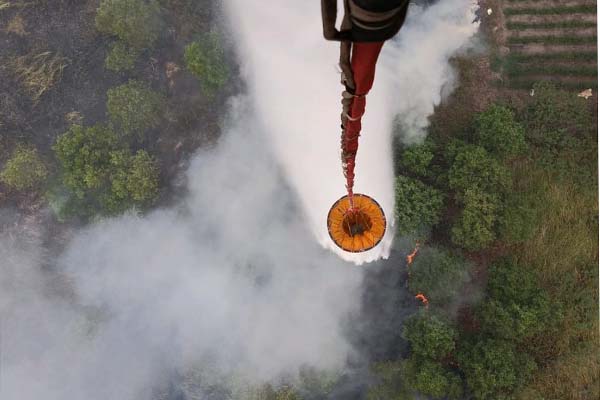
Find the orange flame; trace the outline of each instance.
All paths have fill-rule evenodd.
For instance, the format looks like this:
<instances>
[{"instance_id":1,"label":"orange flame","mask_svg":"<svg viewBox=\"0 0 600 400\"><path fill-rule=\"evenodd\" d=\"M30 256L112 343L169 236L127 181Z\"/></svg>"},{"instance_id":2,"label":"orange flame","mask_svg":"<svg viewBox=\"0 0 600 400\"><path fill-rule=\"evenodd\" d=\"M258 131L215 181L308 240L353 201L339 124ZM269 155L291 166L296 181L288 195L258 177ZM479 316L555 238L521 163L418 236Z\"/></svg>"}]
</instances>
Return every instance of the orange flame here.
<instances>
[{"instance_id":1,"label":"orange flame","mask_svg":"<svg viewBox=\"0 0 600 400\"><path fill-rule=\"evenodd\" d=\"M413 261L419 250L420 243L417 241L414 249L411 253L407 255L406 260L408 265L411 265Z\"/></svg>"},{"instance_id":2,"label":"orange flame","mask_svg":"<svg viewBox=\"0 0 600 400\"><path fill-rule=\"evenodd\" d=\"M428 307L428 300L426 296L422 293L418 293L415 297L417 299L421 301L425 306L426 307Z\"/></svg>"}]
</instances>

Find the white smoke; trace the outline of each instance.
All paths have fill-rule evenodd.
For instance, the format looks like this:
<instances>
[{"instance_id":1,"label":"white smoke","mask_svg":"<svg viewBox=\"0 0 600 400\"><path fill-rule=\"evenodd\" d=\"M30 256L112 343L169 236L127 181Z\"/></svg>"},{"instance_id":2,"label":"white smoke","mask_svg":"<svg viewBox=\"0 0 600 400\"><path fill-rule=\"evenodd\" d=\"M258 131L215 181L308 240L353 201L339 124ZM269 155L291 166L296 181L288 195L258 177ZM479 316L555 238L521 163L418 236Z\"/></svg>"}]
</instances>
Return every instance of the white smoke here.
<instances>
[{"instance_id":1,"label":"white smoke","mask_svg":"<svg viewBox=\"0 0 600 400\"><path fill-rule=\"evenodd\" d=\"M378 66L380 79L385 83L378 88L386 92L388 110L385 115L396 116L402 127L402 141L408 144L421 142L426 135L426 129L429 124L428 117L433 114L435 106L439 105L443 98L452 92L456 83L455 72L449 62L450 58L475 45L474 38L480 24L476 21L477 1L469 0L443 0L430 7L424 8L411 5L410 14L399 35L392 41L386 43L385 50Z\"/></svg>"},{"instance_id":2,"label":"white smoke","mask_svg":"<svg viewBox=\"0 0 600 400\"><path fill-rule=\"evenodd\" d=\"M210 361L211 368L226 372L241 371L252 378L267 380L293 373L305 364L327 369L341 368L352 350L342 330L345 318L359 307L363 272L317 244L314 235L326 246L325 217L329 206L345 191L339 163L339 85L334 67L338 46L322 41L318 2L287 0L253 2L228 0L228 8L239 45L250 96L233 99L225 132L217 148L198 153L187 174L190 193L183 204L173 209L159 210L143 217L128 215L98 223L76 234L56 262L47 255L42 241L4 227L0 239L0 394L2 399L36 400L105 399L134 400L152 398L153 389L178 374ZM381 70L369 99L358 161L356 189L376 197L391 217L393 201L390 135L395 112L410 112L409 124L421 129L449 78L447 60L474 29L465 16L472 12L472 1L446 0L424 12L412 11L398 43L384 47ZM392 236L383 245L359 261L385 256ZM415 86L411 68L430 72ZM440 37L451 40L452 51L447 50Z\"/></svg>"},{"instance_id":3,"label":"white smoke","mask_svg":"<svg viewBox=\"0 0 600 400\"><path fill-rule=\"evenodd\" d=\"M388 256L393 236L393 171L391 145L394 121L397 115L407 128L404 133L406 141L414 141L424 136L424 129L435 105L440 103L443 88L452 84L454 76L448 62L449 58L468 42L479 26L474 24L476 4L475 0L443 0L426 9L411 5L406 23L397 37L384 46L373 89L368 97L356 167L355 192L371 195L381 204L388 218L388 229L385 239L373 250L358 255L346 253L336 248L328 236L325 219L330 206L345 193L345 183L340 166L340 104L342 87L334 67L339 57L339 43L323 41L319 1L303 1L285 0L269 1L227 0L227 5L240 51L245 78L249 84L253 101L286 176L297 191L310 226L320 242L344 258L358 263Z\"/></svg>"},{"instance_id":4,"label":"white smoke","mask_svg":"<svg viewBox=\"0 0 600 400\"><path fill-rule=\"evenodd\" d=\"M341 368L351 350L343 332L342 322L359 304L362 272L317 245L293 205L293 200L264 145L264 139L247 111L236 107L236 118L217 149L200 153L189 170L190 196L179 210L160 210L144 217L127 216L98 223L79 233L59 260L57 272L72 291L76 308L61 299L46 297L35 244L17 254L8 237L3 237L0 252L3 273L2 310L2 392L8 399L130 399L147 398L154 382L172 370L184 371L210 359L215 369L226 372L241 370L255 378L271 380L283 374L291 374L304 364L330 369ZM83 310L94 310L92 319Z\"/></svg>"}]
</instances>

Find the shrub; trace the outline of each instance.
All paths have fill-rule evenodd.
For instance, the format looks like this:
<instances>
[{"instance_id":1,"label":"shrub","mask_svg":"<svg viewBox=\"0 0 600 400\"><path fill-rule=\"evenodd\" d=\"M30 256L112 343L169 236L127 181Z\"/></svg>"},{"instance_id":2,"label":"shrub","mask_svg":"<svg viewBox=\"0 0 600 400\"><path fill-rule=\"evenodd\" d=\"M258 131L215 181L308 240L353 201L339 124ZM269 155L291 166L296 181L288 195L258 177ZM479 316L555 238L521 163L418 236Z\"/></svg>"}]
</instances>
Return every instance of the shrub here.
<instances>
[{"instance_id":1,"label":"shrub","mask_svg":"<svg viewBox=\"0 0 600 400\"><path fill-rule=\"evenodd\" d=\"M158 183L156 178L158 175L158 169L155 161L146 151L140 150L130 160L130 164L126 184L127 190L133 201L143 204L148 202L156 197L158 190Z\"/></svg>"},{"instance_id":2,"label":"shrub","mask_svg":"<svg viewBox=\"0 0 600 400\"><path fill-rule=\"evenodd\" d=\"M423 183L418 180L403 176L398 176L396 180L395 190L396 204L396 216L398 227L398 233L402 235L413 233L420 229L434 225L438 223L443 204L443 194L439 191Z\"/></svg>"},{"instance_id":3,"label":"shrub","mask_svg":"<svg viewBox=\"0 0 600 400\"><path fill-rule=\"evenodd\" d=\"M97 10L95 21L97 29L103 33L116 36L126 44L132 48L141 50L147 48L151 48L158 37L158 33L160 28L160 9L158 3L154 0L103 0Z\"/></svg>"},{"instance_id":4,"label":"shrub","mask_svg":"<svg viewBox=\"0 0 600 400\"><path fill-rule=\"evenodd\" d=\"M510 244L521 243L529 239L534 233L538 225L539 216L540 212L536 205L539 200L541 193L537 192L528 193L518 192L513 192L506 197L503 205L498 217L498 230L500 238L504 241Z\"/></svg>"},{"instance_id":5,"label":"shrub","mask_svg":"<svg viewBox=\"0 0 600 400\"><path fill-rule=\"evenodd\" d=\"M483 147L471 145L466 145L459 148L453 161L448 176L448 181L450 188L456 191L460 198L469 190L493 194L506 192L511 182L510 172L494 158L490 157L487 151Z\"/></svg>"},{"instance_id":6,"label":"shrub","mask_svg":"<svg viewBox=\"0 0 600 400\"><path fill-rule=\"evenodd\" d=\"M540 82L533 85L534 93L533 102L527 110L525 117L528 125L529 131L534 137L538 136L542 136L549 131L562 131L577 134L594 131L594 124L592 120L592 114L585 99L575 96L570 92L557 89L556 86L548 82Z\"/></svg>"},{"instance_id":7,"label":"shrub","mask_svg":"<svg viewBox=\"0 0 600 400\"><path fill-rule=\"evenodd\" d=\"M405 322L402 336L410 343L412 353L420 357L428 358L434 360L439 360L445 357L454 351L457 334L456 330L446 322L436 315L422 312L410 316Z\"/></svg>"},{"instance_id":8,"label":"shrub","mask_svg":"<svg viewBox=\"0 0 600 400\"><path fill-rule=\"evenodd\" d=\"M494 225L497 218L497 198L492 195L476 190L468 189L463 196L464 208L458 220L451 229L451 238L453 243L466 249L471 251L483 249L495 239Z\"/></svg>"},{"instance_id":9,"label":"shrub","mask_svg":"<svg viewBox=\"0 0 600 400\"><path fill-rule=\"evenodd\" d=\"M110 119L114 126L127 135L137 133L140 137L148 129L157 126L160 121L160 116L164 101L163 97L149 88L142 82L131 80L128 83L108 90L107 95L107 108Z\"/></svg>"},{"instance_id":10,"label":"shrub","mask_svg":"<svg viewBox=\"0 0 600 400\"><path fill-rule=\"evenodd\" d=\"M517 351L515 345L507 341L491 339L478 339L473 343L465 343L464 347L458 356L462 371L465 375L467 384L474 398L478 400L499 399L508 399L516 389L529 378L536 366L532 359L525 353Z\"/></svg>"},{"instance_id":11,"label":"shrub","mask_svg":"<svg viewBox=\"0 0 600 400\"><path fill-rule=\"evenodd\" d=\"M444 305L449 303L455 299L462 285L469 280L469 275L468 271L469 265L464 259L445 250L441 250L430 247L425 247L420 250L418 255L414 260L411 266L411 273L409 283L409 288L414 295L419 292L426 293L431 305Z\"/></svg>"},{"instance_id":12,"label":"shrub","mask_svg":"<svg viewBox=\"0 0 600 400\"><path fill-rule=\"evenodd\" d=\"M217 33L213 32L206 35L199 40L193 42L186 46L184 54L184 58L186 66L200 81L206 93L212 95L226 83L229 73L220 40L220 36Z\"/></svg>"},{"instance_id":13,"label":"shrub","mask_svg":"<svg viewBox=\"0 0 600 400\"><path fill-rule=\"evenodd\" d=\"M378 379L377 383L369 388L367 395L367 400L387 400L391 399L398 400L407 400L415 398L409 391L405 382L404 368L401 362L380 362L372 365L372 372Z\"/></svg>"},{"instance_id":14,"label":"shrub","mask_svg":"<svg viewBox=\"0 0 600 400\"><path fill-rule=\"evenodd\" d=\"M405 170L418 176L425 177L429 175L429 171L428 168L434 156L432 146L430 143L426 143L418 145L413 145L407 148L402 152L400 164Z\"/></svg>"},{"instance_id":15,"label":"shrub","mask_svg":"<svg viewBox=\"0 0 600 400\"><path fill-rule=\"evenodd\" d=\"M524 152L526 148L524 128L516 121L511 110L505 107L496 105L492 105L485 111L476 117L476 136L478 143L493 155L503 159L516 156Z\"/></svg>"},{"instance_id":16,"label":"shrub","mask_svg":"<svg viewBox=\"0 0 600 400\"><path fill-rule=\"evenodd\" d=\"M111 49L108 54L106 58L105 63L106 68L110 70L117 71L131 70L134 66L136 60L139 55L137 51L129 47L123 42L118 41L111 45Z\"/></svg>"},{"instance_id":17,"label":"shrub","mask_svg":"<svg viewBox=\"0 0 600 400\"><path fill-rule=\"evenodd\" d=\"M0 180L10 188L18 190L23 190L32 189L40 185L46 178L48 173L46 167L35 148L26 147L22 146L18 146L14 151L6 163L0 174Z\"/></svg>"}]
</instances>

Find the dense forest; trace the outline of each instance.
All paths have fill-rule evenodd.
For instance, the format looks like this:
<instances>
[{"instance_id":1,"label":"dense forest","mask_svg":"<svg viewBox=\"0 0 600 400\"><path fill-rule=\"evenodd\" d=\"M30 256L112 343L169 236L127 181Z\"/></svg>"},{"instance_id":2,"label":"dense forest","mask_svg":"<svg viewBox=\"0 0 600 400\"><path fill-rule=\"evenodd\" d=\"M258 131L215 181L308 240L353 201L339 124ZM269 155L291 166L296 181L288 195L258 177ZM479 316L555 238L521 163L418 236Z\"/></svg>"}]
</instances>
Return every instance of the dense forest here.
<instances>
[{"instance_id":1,"label":"dense forest","mask_svg":"<svg viewBox=\"0 0 600 400\"><path fill-rule=\"evenodd\" d=\"M212 398L289 400L294 399L365 398L370 400L435 399L600 399L598 344L598 247L597 94L578 96L598 67L573 63L561 68L538 62L559 60L560 49L534 58L522 47L507 53L503 45L530 43L522 35L499 38L495 27L502 22L507 30L531 29L519 20L499 21L499 2L481 2L495 12L482 23L481 34L491 49L484 54L463 55L452 60L459 73L459 88L435 110L425 142L407 146L398 139L394 145L397 243L390 258L367 266L360 321L347 328L363 360L335 373L304 369L297 380L241 385L233 379L217 379ZM141 215L182 195L186 189L177 178L196 149L211 147L220 136L220 118L228 97L244 89L217 2L186 0L0 0L0 207L16 209L29 216L50 208L46 221L57 233L134 210ZM156 399L193 399L196 375L192 372L167 389L156 393ZM565 58L596 62L595 38L582 49L563 52ZM552 28L595 28L595 16L580 23L550 22ZM506 17L523 14L518 1L512 0ZM539 74L560 74L567 68L569 78L547 79ZM582 6L584 15L596 13L591 8Z\"/></svg>"}]
</instances>

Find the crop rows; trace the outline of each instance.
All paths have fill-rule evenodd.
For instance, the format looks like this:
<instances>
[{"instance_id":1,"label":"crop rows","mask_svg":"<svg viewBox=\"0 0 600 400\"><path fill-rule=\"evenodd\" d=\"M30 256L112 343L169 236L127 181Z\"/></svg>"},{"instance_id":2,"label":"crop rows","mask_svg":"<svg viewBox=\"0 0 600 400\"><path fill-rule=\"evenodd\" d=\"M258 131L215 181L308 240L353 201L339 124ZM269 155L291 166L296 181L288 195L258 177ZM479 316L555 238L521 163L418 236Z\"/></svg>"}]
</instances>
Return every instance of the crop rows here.
<instances>
[{"instance_id":1,"label":"crop rows","mask_svg":"<svg viewBox=\"0 0 600 400\"><path fill-rule=\"evenodd\" d=\"M537 36L509 37L507 42L510 44L527 44L532 43L555 44L561 44L568 45L588 43L597 43L597 36L561 36L549 35L547 36Z\"/></svg>"},{"instance_id":2,"label":"crop rows","mask_svg":"<svg viewBox=\"0 0 600 400\"><path fill-rule=\"evenodd\" d=\"M598 55L596 51L590 51L588 52L583 51L579 52L561 52L545 53L533 54L513 53L509 54L512 61L520 63L540 63L553 61L558 62L584 61L595 62L597 59Z\"/></svg>"},{"instance_id":3,"label":"crop rows","mask_svg":"<svg viewBox=\"0 0 600 400\"><path fill-rule=\"evenodd\" d=\"M523 8L508 7L504 9L504 13L506 16L517 15L544 15L567 14L581 13L586 14L595 14L597 9L595 5L576 5L574 6L562 6L538 8L529 7Z\"/></svg>"},{"instance_id":4,"label":"crop rows","mask_svg":"<svg viewBox=\"0 0 600 400\"><path fill-rule=\"evenodd\" d=\"M518 64L509 67L505 72L510 76L533 75L547 75L545 74L568 76L584 76L593 77L597 75L597 70L596 66L575 65L573 66L549 65L525 64Z\"/></svg>"},{"instance_id":5,"label":"crop rows","mask_svg":"<svg viewBox=\"0 0 600 400\"><path fill-rule=\"evenodd\" d=\"M530 22L506 22L506 28L510 30L540 29L557 29L564 28L562 29L585 28L592 28L596 27L596 23L589 21L562 21L558 22L544 22L540 23Z\"/></svg>"},{"instance_id":6,"label":"crop rows","mask_svg":"<svg viewBox=\"0 0 600 400\"><path fill-rule=\"evenodd\" d=\"M508 55L496 59L495 64L506 76L505 80L512 88L527 89L535 82L541 80L553 81L565 89L597 88L597 51L596 47L597 39L595 32L596 22L588 15L596 13L596 4L582 1L573 1L569 6L557 1L548 7L547 1L529 0L525 2L518 0L507 0L507 4L503 10L505 17L506 43L510 51Z\"/></svg>"}]
</instances>

